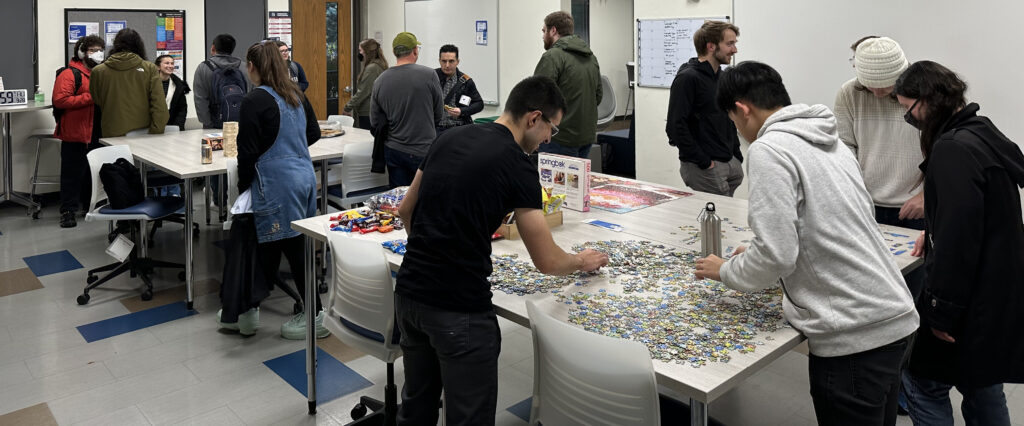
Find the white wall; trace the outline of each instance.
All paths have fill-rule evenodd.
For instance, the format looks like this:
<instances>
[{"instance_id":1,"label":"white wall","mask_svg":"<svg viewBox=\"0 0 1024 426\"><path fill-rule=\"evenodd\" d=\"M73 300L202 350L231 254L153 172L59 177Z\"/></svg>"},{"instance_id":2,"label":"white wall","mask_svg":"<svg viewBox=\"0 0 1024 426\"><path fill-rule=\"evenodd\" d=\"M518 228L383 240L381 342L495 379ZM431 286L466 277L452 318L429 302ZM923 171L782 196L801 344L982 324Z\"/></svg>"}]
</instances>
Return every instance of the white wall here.
<instances>
[{"instance_id":1,"label":"white wall","mask_svg":"<svg viewBox=\"0 0 1024 426\"><path fill-rule=\"evenodd\" d=\"M628 78L625 63L633 60L634 41L633 34L633 2L629 0L590 0L590 44L600 64L602 74L608 76L614 90L617 104L616 115L623 115L625 111L628 92Z\"/></svg>"},{"instance_id":2,"label":"white wall","mask_svg":"<svg viewBox=\"0 0 1024 426\"><path fill-rule=\"evenodd\" d=\"M634 118L636 127L636 169L637 179L679 187L685 187L679 173L678 149L669 145L665 131L666 117L669 94L669 89L642 87L636 87L636 113ZM672 1L655 0L635 0L634 5L634 14L636 19L644 19L678 17L708 17L733 15L732 0ZM746 34L741 26L741 35L738 46L741 55L744 50L744 42ZM745 198L745 189L737 190L737 196ZM632 25L634 33L635 40L635 25Z\"/></svg>"}]
</instances>

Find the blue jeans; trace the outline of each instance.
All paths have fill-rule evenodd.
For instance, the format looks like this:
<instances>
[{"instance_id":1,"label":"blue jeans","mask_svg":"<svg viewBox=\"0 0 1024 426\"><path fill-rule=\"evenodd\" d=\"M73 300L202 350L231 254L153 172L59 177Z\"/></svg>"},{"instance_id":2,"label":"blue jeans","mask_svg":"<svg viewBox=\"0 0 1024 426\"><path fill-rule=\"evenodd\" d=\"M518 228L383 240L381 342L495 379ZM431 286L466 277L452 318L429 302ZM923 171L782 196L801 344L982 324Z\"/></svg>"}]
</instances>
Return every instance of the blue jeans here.
<instances>
[{"instance_id":1,"label":"blue jeans","mask_svg":"<svg viewBox=\"0 0 1024 426\"><path fill-rule=\"evenodd\" d=\"M385 147L385 157L390 189L402 186L407 186L411 184L419 167L424 158Z\"/></svg>"},{"instance_id":2,"label":"blue jeans","mask_svg":"<svg viewBox=\"0 0 1024 426\"><path fill-rule=\"evenodd\" d=\"M581 158L589 158L589 153L593 144L588 144L578 147L569 147L558 144L552 141L548 143L543 143L539 146L537 151L540 153L547 153L564 155Z\"/></svg>"},{"instance_id":3,"label":"blue jeans","mask_svg":"<svg viewBox=\"0 0 1024 426\"><path fill-rule=\"evenodd\" d=\"M954 424L952 408L949 393L953 385L947 384L916 376L906 371L902 378L904 390L908 398L910 417L915 425L950 426ZM1005 396L1003 392L1003 383L979 388L968 388L956 386L957 390L963 395L961 409L966 425L1007 426L1011 424Z\"/></svg>"},{"instance_id":4,"label":"blue jeans","mask_svg":"<svg viewBox=\"0 0 1024 426\"><path fill-rule=\"evenodd\" d=\"M446 423L450 425L494 425L495 419L498 384L498 358L501 347L501 333L493 310L481 312L455 312L435 307L395 294L395 306L397 325L401 331L400 345L403 352L405 382L402 391L402 402L397 418L398 424L437 424L440 397L443 388L445 399Z\"/></svg>"}]
</instances>

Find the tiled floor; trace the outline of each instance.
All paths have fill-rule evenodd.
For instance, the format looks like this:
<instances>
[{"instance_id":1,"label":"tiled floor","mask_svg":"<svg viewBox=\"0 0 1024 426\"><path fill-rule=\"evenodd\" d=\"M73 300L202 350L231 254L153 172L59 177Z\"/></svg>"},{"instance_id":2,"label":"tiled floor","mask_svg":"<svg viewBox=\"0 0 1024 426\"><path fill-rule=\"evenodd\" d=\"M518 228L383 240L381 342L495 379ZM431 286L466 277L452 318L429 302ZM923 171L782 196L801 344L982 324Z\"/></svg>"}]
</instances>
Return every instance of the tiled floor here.
<instances>
[{"instance_id":1,"label":"tiled floor","mask_svg":"<svg viewBox=\"0 0 1024 426\"><path fill-rule=\"evenodd\" d=\"M350 421L350 410L361 395L383 396L384 363L327 339L322 341L321 366L338 363L321 371L340 382L349 376L357 389L361 379L370 385L352 393L341 389L333 400L321 394L318 416L307 416L305 396L268 366L269 361L302 351L305 343L281 339L277 328L291 316L292 300L278 290L262 306L260 331L250 339L218 329L214 319L220 303L216 289L220 278L224 252L213 244L228 237L217 224L205 226L196 242L195 280L207 280L195 297L196 315L172 315L145 328L131 327L107 335L84 337L79 328L104 321L120 326L119 319L135 322L133 312L149 312L150 317L183 297L175 271L159 272L154 277L158 297L148 303L139 301L139 281L125 275L90 293L92 299L87 306L76 305L88 270L113 261L104 253L107 224L82 222L74 229L59 229L55 208L44 209L42 218L33 222L22 208L7 203L0 208L0 424L169 425L256 425L343 424ZM807 385L806 356L791 352L709 406L710 415L727 425L790 425L815 424ZM503 347L499 362L498 425L522 425L526 422L507 410L529 398L532 391L532 341L529 330L502 319ZM179 225L168 225L158 232L152 254L158 258L180 262L184 248ZM1018 386L1006 387L1013 420L1024 426L1024 390ZM403 364L396 361L396 377L401 385ZM302 363L286 362L290 369L302 368ZM909 419L900 418L899 425L910 425ZM173 296L160 297L162 290Z\"/></svg>"}]
</instances>

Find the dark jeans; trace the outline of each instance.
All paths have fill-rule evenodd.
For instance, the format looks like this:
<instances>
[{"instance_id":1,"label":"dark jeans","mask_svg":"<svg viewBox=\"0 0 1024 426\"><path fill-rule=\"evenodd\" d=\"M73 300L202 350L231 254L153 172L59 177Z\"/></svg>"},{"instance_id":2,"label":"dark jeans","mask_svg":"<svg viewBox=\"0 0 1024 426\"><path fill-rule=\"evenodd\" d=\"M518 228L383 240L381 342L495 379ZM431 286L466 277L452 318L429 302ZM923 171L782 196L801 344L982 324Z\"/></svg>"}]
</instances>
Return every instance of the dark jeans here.
<instances>
[{"instance_id":1,"label":"dark jeans","mask_svg":"<svg viewBox=\"0 0 1024 426\"><path fill-rule=\"evenodd\" d=\"M897 417L897 396L900 380L900 373L909 351L912 335L894 342L874 349L854 354L834 357L821 357L809 354L810 390L818 425L894 425Z\"/></svg>"},{"instance_id":2,"label":"dark jeans","mask_svg":"<svg viewBox=\"0 0 1024 426\"><path fill-rule=\"evenodd\" d=\"M300 235L294 237L258 244L258 254L268 286L272 286L280 281L279 271L282 253L288 262L298 293L305 299L305 252L304 237ZM322 308L320 293L316 292L316 307L314 314L319 313Z\"/></svg>"},{"instance_id":3,"label":"dark jeans","mask_svg":"<svg viewBox=\"0 0 1024 426\"><path fill-rule=\"evenodd\" d=\"M909 401L908 411L915 425L943 426L952 426L954 422L949 393L953 385L943 383L915 376L906 371L903 376L903 385ZM967 426L1007 426L1011 423L1002 383L990 386L975 388L955 387L964 396L960 408Z\"/></svg>"},{"instance_id":4,"label":"dark jeans","mask_svg":"<svg viewBox=\"0 0 1024 426\"><path fill-rule=\"evenodd\" d=\"M87 206L91 198L91 173L88 162L87 153L93 149L102 146L98 143L89 143L62 141L61 145L60 188L60 211L77 212L81 206L86 206L86 210L92 206Z\"/></svg>"},{"instance_id":5,"label":"dark jeans","mask_svg":"<svg viewBox=\"0 0 1024 426\"><path fill-rule=\"evenodd\" d=\"M578 147L569 147L558 144L552 141L548 143L543 143L539 146L537 151L541 153L547 153L564 155L581 158L589 158L589 153L593 144L588 144Z\"/></svg>"},{"instance_id":6,"label":"dark jeans","mask_svg":"<svg viewBox=\"0 0 1024 426\"><path fill-rule=\"evenodd\" d=\"M372 128L369 116L358 116L356 120L356 127L362 129L371 130Z\"/></svg>"},{"instance_id":7,"label":"dark jeans","mask_svg":"<svg viewBox=\"0 0 1024 426\"><path fill-rule=\"evenodd\" d=\"M446 425L494 425L498 384L498 369L497 362L501 346L501 336L495 313L491 311L468 313L449 311L424 304L396 294L395 305L398 325L401 331L400 345L403 352L405 381L402 392L402 402L398 415L398 424L418 425L437 424L439 402L442 388L445 396Z\"/></svg>"},{"instance_id":8,"label":"dark jeans","mask_svg":"<svg viewBox=\"0 0 1024 426\"><path fill-rule=\"evenodd\" d=\"M407 186L411 184L421 163L424 158L385 147L385 156L390 189L402 186Z\"/></svg>"}]
</instances>

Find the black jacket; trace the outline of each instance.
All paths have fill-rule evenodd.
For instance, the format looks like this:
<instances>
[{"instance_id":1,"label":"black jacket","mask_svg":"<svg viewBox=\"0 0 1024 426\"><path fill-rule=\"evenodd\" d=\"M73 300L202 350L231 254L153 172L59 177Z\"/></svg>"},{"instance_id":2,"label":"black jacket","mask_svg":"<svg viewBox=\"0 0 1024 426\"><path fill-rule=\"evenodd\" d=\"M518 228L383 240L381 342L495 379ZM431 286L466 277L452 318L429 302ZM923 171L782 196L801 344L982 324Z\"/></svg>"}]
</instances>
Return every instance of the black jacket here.
<instances>
[{"instance_id":1,"label":"black jacket","mask_svg":"<svg viewBox=\"0 0 1024 426\"><path fill-rule=\"evenodd\" d=\"M184 130L184 125L186 120L187 110L187 102L185 95L191 92L191 90L187 83L172 73L170 77L173 82L171 86L174 90L169 107L169 117L167 125L177 125L180 130Z\"/></svg>"},{"instance_id":2,"label":"black jacket","mask_svg":"<svg viewBox=\"0 0 1024 426\"><path fill-rule=\"evenodd\" d=\"M1024 187L1024 153L985 117L977 116L978 105L972 103L951 117L921 168L925 175L926 252L925 257L926 285L917 305L922 323L912 355L910 368L914 374L945 383L973 387L1009 382L1024 383L1024 341L1020 330L1024 323L1024 228L1018 187ZM949 333L957 342L949 343L937 339L931 332L932 328Z\"/></svg>"},{"instance_id":3,"label":"black jacket","mask_svg":"<svg viewBox=\"0 0 1024 426\"><path fill-rule=\"evenodd\" d=\"M459 120L463 125L472 123L471 115L481 112L484 107L483 101L477 89L474 81L467 75L456 69L457 83L450 93L444 94L444 105L456 107L461 109ZM440 68L434 69L437 74L443 91L447 77ZM458 102L463 95L470 97L470 102L467 106Z\"/></svg>"},{"instance_id":4,"label":"black jacket","mask_svg":"<svg viewBox=\"0 0 1024 426\"><path fill-rule=\"evenodd\" d=\"M742 161L738 136L734 125L726 113L716 107L717 74L708 62L701 62L696 58L692 58L681 66L674 79L671 87L667 118L666 130L670 145L678 147L680 160L695 164L702 169L710 167L711 161L728 162L733 156Z\"/></svg>"}]
</instances>

